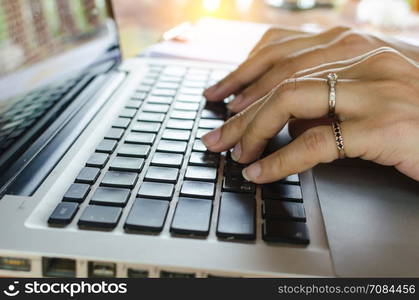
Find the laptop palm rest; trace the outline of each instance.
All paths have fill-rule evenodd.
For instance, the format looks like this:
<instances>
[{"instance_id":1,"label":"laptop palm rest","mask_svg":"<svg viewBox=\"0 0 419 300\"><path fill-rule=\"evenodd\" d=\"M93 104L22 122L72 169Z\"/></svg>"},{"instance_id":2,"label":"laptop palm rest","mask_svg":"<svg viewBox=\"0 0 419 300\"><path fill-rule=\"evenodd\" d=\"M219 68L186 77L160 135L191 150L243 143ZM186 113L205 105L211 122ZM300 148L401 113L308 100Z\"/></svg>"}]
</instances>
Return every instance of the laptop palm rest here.
<instances>
[{"instance_id":1,"label":"laptop palm rest","mask_svg":"<svg viewBox=\"0 0 419 300\"><path fill-rule=\"evenodd\" d=\"M419 276L419 183L410 179L389 167L384 167L355 160L342 161L338 164L320 165L313 170L320 203L323 215L335 270L338 276L374 276L378 277L403 276Z\"/></svg>"}]
</instances>

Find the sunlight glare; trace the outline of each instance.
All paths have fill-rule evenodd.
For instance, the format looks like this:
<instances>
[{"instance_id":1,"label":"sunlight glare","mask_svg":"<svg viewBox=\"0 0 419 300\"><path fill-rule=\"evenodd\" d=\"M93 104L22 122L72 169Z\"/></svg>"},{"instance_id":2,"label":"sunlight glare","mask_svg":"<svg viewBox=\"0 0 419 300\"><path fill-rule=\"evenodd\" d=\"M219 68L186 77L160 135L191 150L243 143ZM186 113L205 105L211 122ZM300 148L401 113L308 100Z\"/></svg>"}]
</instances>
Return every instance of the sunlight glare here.
<instances>
[{"instance_id":1,"label":"sunlight glare","mask_svg":"<svg viewBox=\"0 0 419 300\"><path fill-rule=\"evenodd\" d=\"M221 0L203 0L203 8L208 12L214 12L220 8Z\"/></svg>"}]
</instances>

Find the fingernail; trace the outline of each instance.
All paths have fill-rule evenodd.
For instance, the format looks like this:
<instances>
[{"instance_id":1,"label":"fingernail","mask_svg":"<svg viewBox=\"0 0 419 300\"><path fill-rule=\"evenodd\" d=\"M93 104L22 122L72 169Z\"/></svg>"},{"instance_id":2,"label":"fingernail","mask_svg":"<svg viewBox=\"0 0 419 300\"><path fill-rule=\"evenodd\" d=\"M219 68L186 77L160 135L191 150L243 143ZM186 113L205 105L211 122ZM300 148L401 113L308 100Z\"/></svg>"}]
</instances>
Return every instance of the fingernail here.
<instances>
[{"instance_id":1,"label":"fingernail","mask_svg":"<svg viewBox=\"0 0 419 300\"><path fill-rule=\"evenodd\" d=\"M205 97L209 97L214 96L211 94L214 94L217 89L218 85L219 84L215 84L208 88L204 91L204 95Z\"/></svg>"},{"instance_id":2,"label":"fingernail","mask_svg":"<svg viewBox=\"0 0 419 300\"><path fill-rule=\"evenodd\" d=\"M211 146L216 144L219 140L221 136L221 128L216 128L218 129L213 130L202 136L202 140L205 145L207 146Z\"/></svg>"},{"instance_id":3,"label":"fingernail","mask_svg":"<svg viewBox=\"0 0 419 300\"><path fill-rule=\"evenodd\" d=\"M233 110L242 102L243 102L244 98L241 94L236 97L227 105L228 109Z\"/></svg>"},{"instance_id":4,"label":"fingernail","mask_svg":"<svg viewBox=\"0 0 419 300\"><path fill-rule=\"evenodd\" d=\"M259 177L261 173L261 167L260 163L257 162L244 169L243 168L242 174L244 178L248 181L253 181Z\"/></svg>"},{"instance_id":5,"label":"fingernail","mask_svg":"<svg viewBox=\"0 0 419 300\"><path fill-rule=\"evenodd\" d=\"M241 152L241 143L239 142L240 143L236 144L231 154L232 159L237 162L239 161L241 154L242 150Z\"/></svg>"}]
</instances>

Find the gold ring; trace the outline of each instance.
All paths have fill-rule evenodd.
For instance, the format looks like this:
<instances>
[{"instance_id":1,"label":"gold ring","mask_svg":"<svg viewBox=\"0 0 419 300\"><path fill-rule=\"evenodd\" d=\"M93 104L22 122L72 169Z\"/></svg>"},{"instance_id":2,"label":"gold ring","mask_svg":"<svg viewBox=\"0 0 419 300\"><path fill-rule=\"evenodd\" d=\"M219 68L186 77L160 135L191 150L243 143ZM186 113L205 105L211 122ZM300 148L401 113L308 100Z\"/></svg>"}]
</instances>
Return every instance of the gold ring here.
<instances>
[{"instance_id":1,"label":"gold ring","mask_svg":"<svg viewBox=\"0 0 419 300\"><path fill-rule=\"evenodd\" d=\"M334 134L337 147L339 154L339 159L342 159L346 157L345 153L343 137L341 129L340 124L339 122L333 122L332 125L332 129Z\"/></svg>"},{"instance_id":2,"label":"gold ring","mask_svg":"<svg viewBox=\"0 0 419 300\"><path fill-rule=\"evenodd\" d=\"M328 117L331 118L335 117L336 99L336 86L338 79L338 75L335 73L329 73L327 76L327 81L329 88L329 98L328 102L329 106Z\"/></svg>"}]
</instances>

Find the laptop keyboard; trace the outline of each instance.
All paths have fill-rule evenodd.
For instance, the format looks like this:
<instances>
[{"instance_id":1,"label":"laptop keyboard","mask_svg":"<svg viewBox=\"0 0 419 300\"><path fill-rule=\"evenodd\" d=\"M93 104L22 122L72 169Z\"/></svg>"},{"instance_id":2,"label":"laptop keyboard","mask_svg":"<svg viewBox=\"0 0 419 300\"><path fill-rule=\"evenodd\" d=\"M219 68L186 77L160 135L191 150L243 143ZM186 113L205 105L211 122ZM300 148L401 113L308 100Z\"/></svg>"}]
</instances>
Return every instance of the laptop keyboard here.
<instances>
[{"instance_id":1,"label":"laptop keyboard","mask_svg":"<svg viewBox=\"0 0 419 300\"><path fill-rule=\"evenodd\" d=\"M308 244L309 240L302 194L298 175L292 175L278 182L259 187L243 178L241 172L244 166L233 161L229 154L209 153L200 138L209 131L223 124L228 115L223 105L205 104L202 94L204 88L220 79L226 71L168 66L152 65L149 73L139 85L115 120L109 130L85 164L48 219L49 226L65 228L69 223L76 222L79 228L90 230L112 230L122 222L125 232L133 234L142 234L147 232L160 233L168 222L173 236L198 236L204 238L209 235L213 217L217 218L215 231L218 238L228 240L256 240L256 193L261 188L262 202L262 240L274 243L278 242ZM170 206L175 207L174 215L168 218ZM219 204L217 214L213 213L215 201ZM128 210L127 217L121 218L124 210Z\"/></svg>"}]
</instances>

